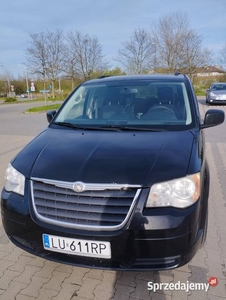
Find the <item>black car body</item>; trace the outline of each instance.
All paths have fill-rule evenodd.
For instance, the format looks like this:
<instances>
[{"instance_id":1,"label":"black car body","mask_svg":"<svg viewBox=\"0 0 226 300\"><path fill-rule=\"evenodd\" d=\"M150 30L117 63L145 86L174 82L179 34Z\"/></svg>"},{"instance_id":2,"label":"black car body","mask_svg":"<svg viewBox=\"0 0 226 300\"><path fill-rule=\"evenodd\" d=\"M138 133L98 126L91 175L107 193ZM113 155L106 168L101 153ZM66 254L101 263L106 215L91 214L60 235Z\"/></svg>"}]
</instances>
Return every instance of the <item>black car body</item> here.
<instances>
[{"instance_id":1,"label":"black car body","mask_svg":"<svg viewBox=\"0 0 226 300\"><path fill-rule=\"evenodd\" d=\"M53 111L48 112L49 127L41 133L12 160L6 171L6 183L1 195L1 210L4 229L13 243L29 252L48 259L80 266L98 268L136 270L151 270L175 268L188 262L204 242L207 228L207 217L209 186L209 173L205 153L203 128L218 125L224 121L224 113L218 110L208 110L203 122L200 117L197 100L188 76L176 74L174 75L148 75L107 77L88 81L79 86L66 100L57 113Z\"/></svg>"},{"instance_id":2,"label":"black car body","mask_svg":"<svg viewBox=\"0 0 226 300\"><path fill-rule=\"evenodd\" d=\"M226 82L213 82L210 87L206 92L206 103L209 104L226 104Z\"/></svg>"}]
</instances>

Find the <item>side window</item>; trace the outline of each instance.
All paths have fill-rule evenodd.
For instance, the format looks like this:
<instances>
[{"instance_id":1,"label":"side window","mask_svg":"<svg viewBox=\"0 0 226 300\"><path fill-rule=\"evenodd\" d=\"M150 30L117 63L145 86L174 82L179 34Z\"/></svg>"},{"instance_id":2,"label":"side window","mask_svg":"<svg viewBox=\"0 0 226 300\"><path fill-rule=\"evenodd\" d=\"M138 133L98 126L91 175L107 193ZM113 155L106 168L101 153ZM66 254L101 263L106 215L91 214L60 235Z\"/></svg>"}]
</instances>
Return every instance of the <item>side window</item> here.
<instances>
[{"instance_id":1,"label":"side window","mask_svg":"<svg viewBox=\"0 0 226 300\"><path fill-rule=\"evenodd\" d=\"M100 109L103 105L105 97L106 89L102 87L100 89L100 87L98 88L90 89L88 93L87 94L86 100L84 108L84 116L90 119L98 119L99 115L99 111Z\"/></svg>"},{"instance_id":2,"label":"side window","mask_svg":"<svg viewBox=\"0 0 226 300\"><path fill-rule=\"evenodd\" d=\"M83 110L85 98L85 93L80 93L75 99L72 103L73 103L73 105L69 111L67 115L67 119L72 119L81 118L83 115Z\"/></svg>"}]
</instances>

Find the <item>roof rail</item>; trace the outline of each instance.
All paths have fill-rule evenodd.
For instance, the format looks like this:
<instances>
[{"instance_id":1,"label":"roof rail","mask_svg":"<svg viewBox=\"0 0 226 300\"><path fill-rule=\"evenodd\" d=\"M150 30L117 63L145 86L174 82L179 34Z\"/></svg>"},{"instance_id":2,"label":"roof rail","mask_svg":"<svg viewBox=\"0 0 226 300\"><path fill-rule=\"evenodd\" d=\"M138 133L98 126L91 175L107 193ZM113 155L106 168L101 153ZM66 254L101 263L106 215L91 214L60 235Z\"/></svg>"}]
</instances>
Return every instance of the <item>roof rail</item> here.
<instances>
[{"instance_id":1,"label":"roof rail","mask_svg":"<svg viewBox=\"0 0 226 300\"><path fill-rule=\"evenodd\" d=\"M102 75L97 78L100 79L112 76L113 75Z\"/></svg>"}]
</instances>

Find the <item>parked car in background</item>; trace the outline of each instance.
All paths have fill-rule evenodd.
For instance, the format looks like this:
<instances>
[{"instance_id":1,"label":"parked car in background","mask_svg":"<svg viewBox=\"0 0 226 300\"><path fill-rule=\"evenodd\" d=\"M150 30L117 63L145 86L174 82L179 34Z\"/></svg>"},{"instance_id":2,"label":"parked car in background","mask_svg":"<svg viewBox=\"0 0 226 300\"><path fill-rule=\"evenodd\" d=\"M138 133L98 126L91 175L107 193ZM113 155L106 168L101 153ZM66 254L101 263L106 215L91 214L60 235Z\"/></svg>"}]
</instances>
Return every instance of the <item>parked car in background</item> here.
<instances>
[{"instance_id":1,"label":"parked car in background","mask_svg":"<svg viewBox=\"0 0 226 300\"><path fill-rule=\"evenodd\" d=\"M0 94L0 98L7 97L7 93L1 92Z\"/></svg>"},{"instance_id":2,"label":"parked car in background","mask_svg":"<svg viewBox=\"0 0 226 300\"><path fill-rule=\"evenodd\" d=\"M17 97L21 98L25 98L29 97L25 94L20 94L18 95L17 96Z\"/></svg>"},{"instance_id":3,"label":"parked car in background","mask_svg":"<svg viewBox=\"0 0 226 300\"><path fill-rule=\"evenodd\" d=\"M224 111L213 109L208 110L203 121L200 115L196 96L190 80L186 75L176 73L175 75L154 74L150 75L116 76L91 80L83 83L69 96L58 111L51 111L46 114L50 125L22 150L11 162L6 171L6 182L1 194L1 210L4 229L13 243L30 253L55 261L93 268L124 270L156 270L176 268L187 263L204 243L206 239L209 186L209 172L205 149L204 129L221 124L224 120Z\"/></svg>"},{"instance_id":4,"label":"parked car in background","mask_svg":"<svg viewBox=\"0 0 226 300\"><path fill-rule=\"evenodd\" d=\"M226 104L226 82L214 82L214 84L213 82L208 90L207 88L206 97L206 103L209 104Z\"/></svg>"}]
</instances>

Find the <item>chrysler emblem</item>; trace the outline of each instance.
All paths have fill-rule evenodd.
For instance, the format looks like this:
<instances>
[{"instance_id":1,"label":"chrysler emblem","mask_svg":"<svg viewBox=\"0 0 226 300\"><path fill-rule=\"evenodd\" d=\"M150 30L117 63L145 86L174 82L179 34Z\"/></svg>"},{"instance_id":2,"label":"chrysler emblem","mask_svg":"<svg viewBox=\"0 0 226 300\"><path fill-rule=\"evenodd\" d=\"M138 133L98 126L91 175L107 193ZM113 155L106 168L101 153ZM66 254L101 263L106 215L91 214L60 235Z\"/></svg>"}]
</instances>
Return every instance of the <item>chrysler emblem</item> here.
<instances>
[{"instance_id":1,"label":"chrysler emblem","mask_svg":"<svg viewBox=\"0 0 226 300\"><path fill-rule=\"evenodd\" d=\"M84 191L85 189L85 185L81 182L75 182L73 186L73 190L78 193L80 193Z\"/></svg>"}]
</instances>

